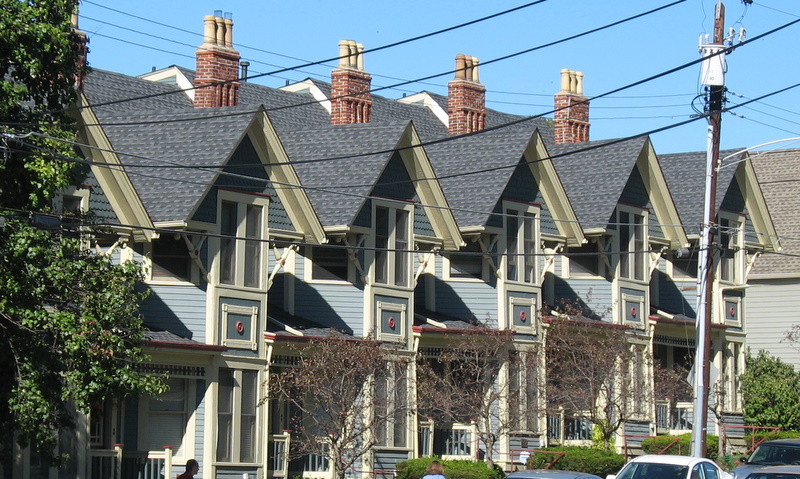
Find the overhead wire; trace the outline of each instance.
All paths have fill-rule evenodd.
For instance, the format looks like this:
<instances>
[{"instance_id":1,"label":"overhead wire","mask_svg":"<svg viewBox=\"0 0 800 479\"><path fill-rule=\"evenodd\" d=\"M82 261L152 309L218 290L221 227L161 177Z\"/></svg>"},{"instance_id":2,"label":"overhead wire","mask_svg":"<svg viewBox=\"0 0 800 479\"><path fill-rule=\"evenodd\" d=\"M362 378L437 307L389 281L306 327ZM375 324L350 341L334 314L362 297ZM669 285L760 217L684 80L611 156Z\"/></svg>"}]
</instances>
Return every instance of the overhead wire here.
<instances>
[{"instance_id":1,"label":"overhead wire","mask_svg":"<svg viewBox=\"0 0 800 479\"><path fill-rule=\"evenodd\" d=\"M526 49L480 63L483 66L508 59L588 35L665 9L688 0L676 0L671 3L586 31L551 42ZM517 10L521 7L503 12L445 29L373 48L364 50L362 54L371 53L455 29L468 24L472 24L487 18L493 17ZM232 80L216 82L205 86L225 85L229 83L258 78L313 65L321 64L340 59L338 56L322 60L255 75L250 75ZM168 92L163 92L97 103L92 106L98 107L163 96L188 91L186 90L177 90ZM356 93L371 93L451 74L456 70L447 70L447 71L423 77ZM318 101L311 101L289 106L291 108L318 103ZM58 111L73 111L82 107L64 108ZM525 6L535 5L547 0L539 0ZM279 107L269 110L274 111L288 107ZM193 87L188 90L194 90L199 87ZM328 98L332 100L336 98Z\"/></svg>"}]
</instances>

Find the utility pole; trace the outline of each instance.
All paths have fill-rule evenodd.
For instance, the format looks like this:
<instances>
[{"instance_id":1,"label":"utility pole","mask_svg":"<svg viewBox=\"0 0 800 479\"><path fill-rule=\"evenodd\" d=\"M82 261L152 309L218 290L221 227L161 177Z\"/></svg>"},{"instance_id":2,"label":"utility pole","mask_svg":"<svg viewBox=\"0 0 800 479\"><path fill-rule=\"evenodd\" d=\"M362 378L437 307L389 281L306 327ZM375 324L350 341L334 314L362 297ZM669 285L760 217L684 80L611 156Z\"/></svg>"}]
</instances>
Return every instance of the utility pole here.
<instances>
[{"instance_id":1,"label":"utility pole","mask_svg":"<svg viewBox=\"0 0 800 479\"><path fill-rule=\"evenodd\" d=\"M724 52L720 53L724 48L724 5L718 0L715 13L713 44L701 45L701 52L706 59L702 65L702 82L706 86L707 96L708 134L704 205L704 211L698 268L698 283L694 388L695 398L693 410L694 417L692 431L692 455L696 457L705 457L706 447L710 380L711 318L714 277L713 271L715 216L717 170L719 155L721 116L724 92Z\"/></svg>"}]
</instances>

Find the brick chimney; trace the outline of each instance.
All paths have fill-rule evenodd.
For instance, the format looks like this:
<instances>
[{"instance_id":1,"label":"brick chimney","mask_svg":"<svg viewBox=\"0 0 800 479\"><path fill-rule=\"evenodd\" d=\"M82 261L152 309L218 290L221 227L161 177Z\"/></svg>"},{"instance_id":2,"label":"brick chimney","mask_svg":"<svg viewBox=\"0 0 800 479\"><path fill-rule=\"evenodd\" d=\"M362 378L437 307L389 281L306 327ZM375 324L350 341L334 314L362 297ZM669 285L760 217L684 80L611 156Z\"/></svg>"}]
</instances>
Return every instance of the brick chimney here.
<instances>
[{"instance_id":1,"label":"brick chimney","mask_svg":"<svg viewBox=\"0 0 800 479\"><path fill-rule=\"evenodd\" d=\"M85 32L79 29L78 24L79 17L76 5L76 9L71 16L72 30L71 28L72 45L77 55L75 76L74 83L75 87L82 91L87 64L88 44L88 38Z\"/></svg>"},{"instance_id":2,"label":"brick chimney","mask_svg":"<svg viewBox=\"0 0 800 479\"><path fill-rule=\"evenodd\" d=\"M238 77L240 54L233 48L232 39L233 20L229 18L220 17L221 11L216 14L204 16L204 43L196 50L196 66L194 106L200 108L207 107L234 106L238 104Z\"/></svg>"},{"instance_id":3,"label":"brick chimney","mask_svg":"<svg viewBox=\"0 0 800 479\"><path fill-rule=\"evenodd\" d=\"M456 65L455 78L449 82L448 101L449 134L463 134L483 130L485 126L486 115L485 96L485 87L479 82L478 71L478 58L459 54L456 57Z\"/></svg>"},{"instance_id":4,"label":"brick chimney","mask_svg":"<svg viewBox=\"0 0 800 479\"><path fill-rule=\"evenodd\" d=\"M349 40L341 40L339 44L339 65L331 72L331 125L343 124L366 123L370 121L371 115L371 77L364 69L363 52L364 48L362 44Z\"/></svg>"},{"instance_id":5,"label":"brick chimney","mask_svg":"<svg viewBox=\"0 0 800 479\"><path fill-rule=\"evenodd\" d=\"M561 69L561 91L556 94L554 98L555 110L554 115L555 141L557 145L589 141L589 101L583 94L583 73L567 69Z\"/></svg>"}]
</instances>

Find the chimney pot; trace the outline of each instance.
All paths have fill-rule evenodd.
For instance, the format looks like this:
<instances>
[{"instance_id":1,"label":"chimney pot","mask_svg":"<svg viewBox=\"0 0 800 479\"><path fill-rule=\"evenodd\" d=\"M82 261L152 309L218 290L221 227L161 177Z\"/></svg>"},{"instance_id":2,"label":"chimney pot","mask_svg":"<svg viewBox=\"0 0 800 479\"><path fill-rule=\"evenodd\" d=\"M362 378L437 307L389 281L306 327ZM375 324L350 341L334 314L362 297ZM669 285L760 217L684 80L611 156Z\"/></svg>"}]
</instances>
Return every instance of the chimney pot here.
<instances>
[{"instance_id":1,"label":"chimney pot","mask_svg":"<svg viewBox=\"0 0 800 479\"><path fill-rule=\"evenodd\" d=\"M240 54L233 48L232 37L233 20L229 18L225 19L221 17L222 11L217 10L214 15L208 15L204 17L204 42L197 50L196 55L197 63L196 67L195 84L196 88L194 102L195 107L209 107L232 106L238 104L239 70Z\"/></svg>"},{"instance_id":2,"label":"chimney pot","mask_svg":"<svg viewBox=\"0 0 800 479\"><path fill-rule=\"evenodd\" d=\"M466 56L462 54L457 54L456 58L455 79L460 80L466 79Z\"/></svg>"},{"instance_id":3,"label":"chimney pot","mask_svg":"<svg viewBox=\"0 0 800 479\"><path fill-rule=\"evenodd\" d=\"M363 55L364 46L351 40L341 40L339 44L339 65L331 72L331 124L340 124L363 123L369 122L371 115L371 106L372 102L370 97L371 83L371 76L364 70Z\"/></svg>"},{"instance_id":4,"label":"chimney pot","mask_svg":"<svg viewBox=\"0 0 800 479\"><path fill-rule=\"evenodd\" d=\"M486 110L485 101L485 87L479 83L478 68L478 61L476 57L460 54L456 55L456 74L454 79L448 83L448 129L451 134L465 134L485 129Z\"/></svg>"},{"instance_id":5,"label":"chimney pot","mask_svg":"<svg viewBox=\"0 0 800 479\"><path fill-rule=\"evenodd\" d=\"M588 100L583 94L583 73L567 69L561 69L561 89L554 99L555 106L554 119L554 135L556 144L565 144L589 141L589 105Z\"/></svg>"}]
</instances>

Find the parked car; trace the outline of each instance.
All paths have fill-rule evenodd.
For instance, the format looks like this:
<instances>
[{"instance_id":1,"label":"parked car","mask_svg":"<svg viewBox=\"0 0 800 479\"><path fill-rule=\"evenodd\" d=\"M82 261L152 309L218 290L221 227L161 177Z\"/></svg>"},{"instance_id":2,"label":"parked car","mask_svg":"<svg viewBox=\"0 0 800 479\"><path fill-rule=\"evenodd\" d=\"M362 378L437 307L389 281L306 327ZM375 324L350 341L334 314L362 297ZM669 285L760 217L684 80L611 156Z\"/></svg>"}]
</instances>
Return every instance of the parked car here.
<instances>
[{"instance_id":1,"label":"parked car","mask_svg":"<svg viewBox=\"0 0 800 479\"><path fill-rule=\"evenodd\" d=\"M790 465L800 465L800 438L792 439L779 439L766 441L757 446L755 450L748 456L741 459L742 465L736 468L732 471L735 479L743 479L752 472L765 466Z\"/></svg>"},{"instance_id":2,"label":"parked car","mask_svg":"<svg viewBox=\"0 0 800 479\"><path fill-rule=\"evenodd\" d=\"M787 466L771 466L759 468L752 471L745 479L800 479L800 465L789 465Z\"/></svg>"},{"instance_id":3,"label":"parked car","mask_svg":"<svg viewBox=\"0 0 800 479\"><path fill-rule=\"evenodd\" d=\"M506 479L601 479L600 477L595 475L581 472L560 470L540 469L536 469L534 470L527 470L514 472L506 476Z\"/></svg>"},{"instance_id":4,"label":"parked car","mask_svg":"<svg viewBox=\"0 0 800 479\"><path fill-rule=\"evenodd\" d=\"M615 475L610 475L605 479L732 479L732 475L724 471L714 462L708 459L687 456L671 455L642 455L630 461Z\"/></svg>"}]
</instances>

